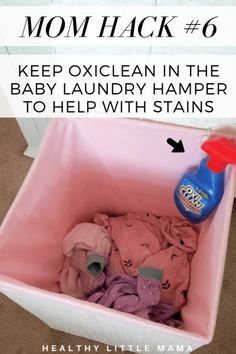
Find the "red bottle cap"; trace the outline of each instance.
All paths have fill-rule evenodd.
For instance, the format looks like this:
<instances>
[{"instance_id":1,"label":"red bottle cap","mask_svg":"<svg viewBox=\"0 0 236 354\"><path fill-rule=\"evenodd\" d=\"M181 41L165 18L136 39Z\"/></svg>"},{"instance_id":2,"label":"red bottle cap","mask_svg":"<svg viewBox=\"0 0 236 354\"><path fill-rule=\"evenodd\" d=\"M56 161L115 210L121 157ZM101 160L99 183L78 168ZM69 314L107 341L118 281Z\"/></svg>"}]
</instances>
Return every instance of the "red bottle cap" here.
<instances>
[{"instance_id":1,"label":"red bottle cap","mask_svg":"<svg viewBox=\"0 0 236 354\"><path fill-rule=\"evenodd\" d=\"M216 173L219 173L225 170L226 166L229 164L236 164L236 144L234 140L223 137L219 138L211 138L205 142L201 145L201 149L207 153L209 155L209 159L207 165L210 170Z\"/></svg>"}]
</instances>

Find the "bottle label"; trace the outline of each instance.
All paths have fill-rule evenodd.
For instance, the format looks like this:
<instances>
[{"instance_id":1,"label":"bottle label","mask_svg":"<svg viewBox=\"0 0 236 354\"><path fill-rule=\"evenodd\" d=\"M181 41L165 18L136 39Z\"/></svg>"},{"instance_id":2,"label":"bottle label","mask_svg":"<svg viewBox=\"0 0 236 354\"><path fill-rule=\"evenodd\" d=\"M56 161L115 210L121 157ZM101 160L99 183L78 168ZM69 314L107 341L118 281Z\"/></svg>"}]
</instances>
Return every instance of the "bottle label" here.
<instances>
[{"instance_id":1,"label":"bottle label","mask_svg":"<svg viewBox=\"0 0 236 354\"><path fill-rule=\"evenodd\" d=\"M205 204L203 201L204 198L199 194L193 186L188 184L186 185L182 184L179 188L179 194L181 202L182 202L186 209L188 209L197 214L200 214L202 209L204 208Z\"/></svg>"}]
</instances>

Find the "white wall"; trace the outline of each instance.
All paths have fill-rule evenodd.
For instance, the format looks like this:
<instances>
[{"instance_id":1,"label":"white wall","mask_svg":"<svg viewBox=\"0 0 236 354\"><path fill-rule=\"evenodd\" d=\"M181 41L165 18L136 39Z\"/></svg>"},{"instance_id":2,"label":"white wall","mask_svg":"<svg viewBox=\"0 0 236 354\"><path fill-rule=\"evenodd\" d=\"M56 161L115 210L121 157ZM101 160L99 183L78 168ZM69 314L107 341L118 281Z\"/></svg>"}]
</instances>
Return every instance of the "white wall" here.
<instances>
[{"instance_id":1,"label":"white wall","mask_svg":"<svg viewBox=\"0 0 236 354\"><path fill-rule=\"evenodd\" d=\"M30 118L19 118L21 119L17 119L17 121L22 132L27 142L28 146L25 151L23 155L34 158L36 157L38 150L44 134L48 126L49 120L48 118L40 118L36 119Z\"/></svg>"}]
</instances>

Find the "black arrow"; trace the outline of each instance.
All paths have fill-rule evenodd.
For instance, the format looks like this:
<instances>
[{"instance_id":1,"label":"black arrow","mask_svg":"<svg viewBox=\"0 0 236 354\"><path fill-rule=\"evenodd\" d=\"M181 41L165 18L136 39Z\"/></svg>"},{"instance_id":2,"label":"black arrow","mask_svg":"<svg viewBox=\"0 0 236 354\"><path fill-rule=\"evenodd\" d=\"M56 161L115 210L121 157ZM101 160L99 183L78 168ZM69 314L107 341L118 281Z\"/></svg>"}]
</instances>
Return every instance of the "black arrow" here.
<instances>
[{"instance_id":1,"label":"black arrow","mask_svg":"<svg viewBox=\"0 0 236 354\"><path fill-rule=\"evenodd\" d=\"M185 152L184 146L182 140L180 140L177 142L171 138L168 138L167 141L167 143L173 147L173 148L172 152L177 153L181 153Z\"/></svg>"}]
</instances>

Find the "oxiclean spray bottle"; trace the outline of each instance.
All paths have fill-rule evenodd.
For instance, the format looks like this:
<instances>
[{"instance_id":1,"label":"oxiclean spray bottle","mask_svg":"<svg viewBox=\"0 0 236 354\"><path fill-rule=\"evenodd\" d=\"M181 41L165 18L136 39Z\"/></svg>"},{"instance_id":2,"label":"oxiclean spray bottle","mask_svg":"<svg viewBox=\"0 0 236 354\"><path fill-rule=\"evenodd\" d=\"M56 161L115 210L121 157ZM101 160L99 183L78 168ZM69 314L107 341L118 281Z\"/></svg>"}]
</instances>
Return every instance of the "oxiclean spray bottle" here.
<instances>
[{"instance_id":1,"label":"oxiclean spray bottle","mask_svg":"<svg viewBox=\"0 0 236 354\"><path fill-rule=\"evenodd\" d=\"M210 139L203 143L201 148L209 155L201 161L199 167L185 173L176 187L174 194L175 203L180 212L192 223L196 224L205 220L214 210L220 202L224 192L224 181L225 169L228 164L236 164L236 144L233 140L223 137Z\"/></svg>"}]
</instances>

